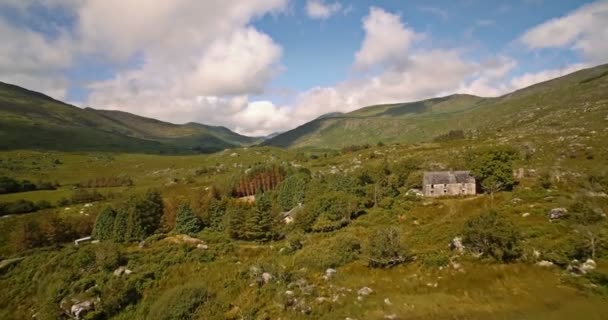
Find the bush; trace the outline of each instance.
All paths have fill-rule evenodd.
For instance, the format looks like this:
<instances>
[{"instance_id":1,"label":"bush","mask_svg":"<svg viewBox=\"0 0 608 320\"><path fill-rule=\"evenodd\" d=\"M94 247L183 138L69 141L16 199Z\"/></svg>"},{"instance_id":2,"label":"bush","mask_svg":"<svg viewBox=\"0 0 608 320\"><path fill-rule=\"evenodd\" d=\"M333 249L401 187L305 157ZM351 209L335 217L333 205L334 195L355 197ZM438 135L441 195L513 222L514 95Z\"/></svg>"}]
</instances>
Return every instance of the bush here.
<instances>
[{"instance_id":1,"label":"bush","mask_svg":"<svg viewBox=\"0 0 608 320\"><path fill-rule=\"evenodd\" d=\"M309 266L318 269L335 268L358 259L361 252L361 244L358 238L349 234L344 234L323 240L313 245L307 246L297 252L295 256L296 264L305 267Z\"/></svg>"},{"instance_id":2,"label":"bush","mask_svg":"<svg viewBox=\"0 0 608 320\"><path fill-rule=\"evenodd\" d=\"M512 262L521 256L522 252L520 245L520 234L515 228L511 222L496 212L492 211L477 216L470 219L465 223L465 227L463 231L463 244L470 249L479 253L483 256L491 257L500 262Z\"/></svg>"},{"instance_id":3,"label":"bush","mask_svg":"<svg viewBox=\"0 0 608 320\"><path fill-rule=\"evenodd\" d=\"M124 209L128 217L126 240L142 240L151 235L160 227L161 220L163 213L163 201L159 192L155 190L148 190L145 194L133 196L129 199L125 205Z\"/></svg>"},{"instance_id":4,"label":"bush","mask_svg":"<svg viewBox=\"0 0 608 320\"><path fill-rule=\"evenodd\" d=\"M126 263L125 259L122 253L119 249L119 247L114 244L109 243L107 244L101 244L95 247L95 263L97 267L101 270L107 271L111 272L121 265Z\"/></svg>"},{"instance_id":5,"label":"bush","mask_svg":"<svg viewBox=\"0 0 608 320\"><path fill-rule=\"evenodd\" d=\"M391 267L405 262L409 259L409 255L405 247L401 242L399 230L393 227L390 227L376 230L370 237L369 242L369 266L375 268L382 268Z\"/></svg>"},{"instance_id":6,"label":"bush","mask_svg":"<svg viewBox=\"0 0 608 320\"><path fill-rule=\"evenodd\" d=\"M210 302L213 298L212 293L206 288L200 285L183 285L171 289L164 292L159 298L151 307L148 317L160 320L178 320L197 319L197 310L204 305Z\"/></svg>"},{"instance_id":7,"label":"bush","mask_svg":"<svg viewBox=\"0 0 608 320\"><path fill-rule=\"evenodd\" d=\"M199 232L201 229L201 222L199 218L193 214L192 209L188 203L184 202L179 206L177 211L176 220L175 232L182 234L193 234Z\"/></svg>"},{"instance_id":8,"label":"bush","mask_svg":"<svg viewBox=\"0 0 608 320\"><path fill-rule=\"evenodd\" d=\"M324 193L313 198L308 201L306 206L298 215L296 219L296 225L305 231L326 232L338 229L348 224L353 217L358 213L359 209L358 199L354 195L338 191L334 192Z\"/></svg>"}]
</instances>

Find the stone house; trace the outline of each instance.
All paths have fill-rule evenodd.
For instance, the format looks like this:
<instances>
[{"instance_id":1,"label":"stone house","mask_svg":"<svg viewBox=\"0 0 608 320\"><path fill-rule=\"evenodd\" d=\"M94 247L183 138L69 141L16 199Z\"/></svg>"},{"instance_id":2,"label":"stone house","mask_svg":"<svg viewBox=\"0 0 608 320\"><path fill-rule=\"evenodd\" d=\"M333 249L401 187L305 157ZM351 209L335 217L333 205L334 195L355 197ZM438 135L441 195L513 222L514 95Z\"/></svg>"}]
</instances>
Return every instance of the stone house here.
<instances>
[{"instance_id":1,"label":"stone house","mask_svg":"<svg viewBox=\"0 0 608 320\"><path fill-rule=\"evenodd\" d=\"M474 177L470 175L470 171L440 171L438 172L425 172L423 178L423 193L425 197L455 196L462 195L476 195L476 181Z\"/></svg>"}]
</instances>

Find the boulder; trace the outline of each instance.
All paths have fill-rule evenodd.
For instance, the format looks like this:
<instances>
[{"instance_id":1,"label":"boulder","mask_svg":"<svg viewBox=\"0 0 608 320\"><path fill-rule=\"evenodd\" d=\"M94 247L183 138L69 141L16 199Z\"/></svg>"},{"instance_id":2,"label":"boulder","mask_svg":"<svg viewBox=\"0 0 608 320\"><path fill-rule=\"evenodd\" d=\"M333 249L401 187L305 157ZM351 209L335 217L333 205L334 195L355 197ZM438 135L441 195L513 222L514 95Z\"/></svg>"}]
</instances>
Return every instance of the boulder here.
<instances>
[{"instance_id":1,"label":"boulder","mask_svg":"<svg viewBox=\"0 0 608 320\"><path fill-rule=\"evenodd\" d=\"M384 301L384 302L387 306L391 306L392 304L392 303L389 298L385 298Z\"/></svg>"},{"instance_id":2,"label":"boulder","mask_svg":"<svg viewBox=\"0 0 608 320\"><path fill-rule=\"evenodd\" d=\"M554 265L553 262L545 260L543 260L538 262L535 264L541 267L550 267Z\"/></svg>"},{"instance_id":3,"label":"boulder","mask_svg":"<svg viewBox=\"0 0 608 320\"><path fill-rule=\"evenodd\" d=\"M549 218L550 220L554 220L561 219L567 216L568 210L564 208L553 208L555 209L551 209L549 213Z\"/></svg>"},{"instance_id":4,"label":"boulder","mask_svg":"<svg viewBox=\"0 0 608 320\"><path fill-rule=\"evenodd\" d=\"M272 274L268 273L269 272L264 272L261 276L261 278L264 284L266 284L270 282L273 278Z\"/></svg>"},{"instance_id":5,"label":"boulder","mask_svg":"<svg viewBox=\"0 0 608 320\"><path fill-rule=\"evenodd\" d=\"M530 216L530 213L526 212L527 213L523 213L522 216L523 217L525 218L526 217Z\"/></svg>"},{"instance_id":6,"label":"boulder","mask_svg":"<svg viewBox=\"0 0 608 320\"><path fill-rule=\"evenodd\" d=\"M129 275L133 272L132 271L128 269L124 266L121 266L117 268L113 273L114 276L120 276L124 274L125 275Z\"/></svg>"},{"instance_id":7,"label":"boulder","mask_svg":"<svg viewBox=\"0 0 608 320\"><path fill-rule=\"evenodd\" d=\"M581 266L580 269L585 272L591 271L596 269L596 263L595 261L591 259L587 259Z\"/></svg>"},{"instance_id":8,"label":"boulder","mask_svg":"<svg viewBox=\"0 0 608 320\"><path fill-rule=\"evenodd\" d=\"M328 268L326 271L324 276L322 277L326 280L332 279L333 275L338 271L332 268Z\"/></svg>"},{"instance_id":9,"label":"boulder","mask_svg":"<svg viewBox=\"0 0 608 320\"><path fill-rule=\"evenodd\" d=\"M414 189L416 188L408 190L406 194L411 196L422 197L424 196L424 193L419 189Z\"/></svg>"},{"instance_id":10,"label":"boulder","mask_svg":"<svg viewBox=\"0 0 608 320\"><path fill-rule=\"evenodd\" d=\"M358 290L358 296L368 296L373 293L373 290L371 288L367 287L364 287Z\"/></svg>"},{"instance_id":11,"label":"boulder","mask_svg":"<svg viewBox=\"0 0 608 320\"><path fill-rule=\"evenodd\" d=\"M197 249L204 250L210 249L209 248L209 246L203 243L197 245Z\"/></svg>"},{"instance_id":12,"label":"boulder","mask_svg":"<svg viewBox=\"0 0 608 320\"><path fill-rule=\"evenodd\" d=\"M462 238L460 237L457 237L453 238L449 246L451 250L455 250L459 252L460 253L464 252L465 247L462 242Z\"/></svg>"},{"instance_id":13,"label":"boulder","mask_svg":"<svg viewBox=\"0 0 608 320\"><path fill-rule=\"evenodd\" d=\"M83 319L87 313L93 310L94 310L94 305L93 301L89 300L84 300L86 301L79 302L71 306L70 310L70 314L75 318L73 319Z\"/></svg>"}]
</instances>

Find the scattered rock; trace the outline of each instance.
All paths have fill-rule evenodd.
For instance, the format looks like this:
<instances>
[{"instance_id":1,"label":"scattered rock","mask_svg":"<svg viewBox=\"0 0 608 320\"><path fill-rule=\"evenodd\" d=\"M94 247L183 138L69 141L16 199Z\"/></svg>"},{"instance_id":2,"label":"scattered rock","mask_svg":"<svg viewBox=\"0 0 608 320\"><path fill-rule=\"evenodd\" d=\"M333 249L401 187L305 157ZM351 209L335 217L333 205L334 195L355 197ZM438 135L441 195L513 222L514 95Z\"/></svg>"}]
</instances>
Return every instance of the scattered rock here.
<instances>
[{"instance_id":1,"label":"scattered rock","mask_svg":"<svg viewBox=\"0 0 608 320\"><path fill-rule=\"evenodd\" d=\"M522 216L523 217L525 218L526 217L530 216L530 213L526 212L527 213L523 213Z\"/></svg>"},{"instance_id":2,"label":"scattered rock","mask_svg":"<svg viewBox=\"0 0 608 320\"><path fill-rule=\"evenodd\" d=\"M322 277L326 280L332 279L333 275L338 271L332 268L328 268L326 271L324 276Z\"/></svg>"},{"instance_id":3,"label":"scattered rock","mask_svg":"<svg viewBox=\"0 0 608 320\"><path fill-rule=\"evenodd\" d=\"M398 319L398 316L395 314L389 314L391 315L386 315L385 314L384 319L388 319L393 320Z\"/></svg>"},{"instance_id":4,"label":"scattered rock","mask_svg":"<svg viewBox=\"0 0 608 320\"><path fill-rule=\"evenodd\" d=\"M555 220L564 218L567 215L568 211L567 209L563 208L553 208L555 209L551 209L549 213L549 219L551 220Z\"/></svg>"},{"instance_id":5,"label":"scattered rock","mask_svg":"<svg viewBox=\"0 0 608 320\"><path fill-rule=\"evenodd\" d=\"M94 305L93 301L88 300L84 300L86 301L79 302L71 306L70 311L71 315L76 319L83 319L86 314L91 311L94 310Z\"/></svg>"},{"instance_id":6,"label":"scattered rock","mask_svg":"<svg viewBox=\"0 0 608 320\"><path fill-rule=\"evenodd\" d=\"M205 244L202 243L197 245L197 249L204 250L205 250L209 249L209 246Z\"/></svg>"},{"instance_id":7,"label":"scattered rock","mask_svg":"<svg viewBox=\"0 0 608 320\"><path fill-rule=\"evenodd\" d=\"M580 268L585 272L591 271L596 269L596 263L595 261L591 259L587 259L585 263L582 264Z\"/></svg>"},{"instance_id":8,"label":"scattered rock","mask_svg":"<svg viewBox=\"0 0 608 320\"><path fill-rule=\"evenodd\" d=\"M170 242L179 244L184 243L194 245L204 244L204 241L201 240L190 236L188 235L183 234L181 235L177 235L165 238L165 241L169 241Z\"/></svg>"},{"instance_id":9,"label":"scattered rock","mask_svg":"<svg viewBox=\"0 0 608 320\"><path fill-rule=\"evenodd\" d=\"M138 246L141 250L142 249L146 247L146 242L147 241L143 240L139 242Z\"/></svg>"},{"instance_id":10,"label":"scattered rock","mask_svg":"<svg viewBox=\"0 0 608 320\"><path fill-rule=\"evenodd\" d=\"M373 293L373 290L371 288L367 287L364 287L358 290L358 296L368 296Z\"/></svg>"},{"instance_id":11,"label":"scattered rock","mask_svg":"<svg viewBox=\"0 0 608 320\"><path fill-rule=\"evenodd\" d=\"M545 260L543 260L539 262L535 265L537 265L541 267L550 267L554 265L553 262Z\"/></svg>"},{"instance_id":12,"label":"scattered rock","mask_svg":"<svg viewBox=\"0 0 608 320\"><path fill-rule=\"evenodd\" d=\"M385 304L389 306L393 305L392 304L392 303L389 298L385 298L384 301Z\"/></svg>"},{"instance_id":13,"label":"scattered rock","mask_svg":"<svg viewBox=\"0 0 608 320\"><path fill-rule=\"evenodd\" d=\"M294 294L294 291L288 290L286 292L285 290L285 295L288 296L294 296L295 292Z\"/></svg>"},{"instance_id":14,"label":"scattered rock","mask_svg":"<svg viewBox=\"0 0 608 320\"><path fill-rule=\"evenodd\" d=\"M124 266L121 266L117 268L113 273L114 276L120 276L124 274L126 275L130 275L132 272L132 271L128 269Z\"/></svg>"},{"instance_id":15,"label":"scattered rock","mask_svg":"<svg viewBox=\"0 0 608 320\"><path fill-rule=\"evenodd\" d=\"M270 282L273 278L272 274L268 273L269 272L264 272L261 276L261 278L264 284L266 284Z\"/></svg>"},{"instance_id":16,"label":"scattered rock","mask_svg":"<svg viewBox=\"0 0 608 320\"><path fill-rule=\"evenodd\" d=\"M231 156L229 157L236 157L240 155L237 153L233 153L229 155Z\"/></svg>"},{"instance_id":17,"label":"scattered rock","mask_svg":"<svg viewBox=\"0 0 608 320\"><path fill-rule=\"evenodd\" d=\"M453 238L449 246L451 250L455 250L459 252L460 253L464 252L465 247L462 243L462 238L460 237L457 237Z\"/></svg>"},{"instance_id":18,"label":"scattered rock","mask_svg":"<svg viewBox=\"0 0 608 320\"><path fill-rule=\"evenodd\" d=\"M428 286L426 287L430 287L437 288L438 287L438 283L437 282L433 282L433 283L430 282L426 284Z\"/></svg>"},{"instance_id":19,"label":"scattered rock","mask_svg":"<svg viewBox=\"0 0 608 320\"><path fill-rule=\"evenodd\" d=\"M318 303L322 303L327 301L330 300L326 297L317 297L316 300Z\"/></svg>"},{"instance_id":20,"label":"scattered rock","mask_svg":"<svg viewBox=\"0 0 608 320\"><path fill-rule=\"evenodd\" d=\"M514 198L510 201L515 204L519 203L523 201L521 198Z\"/></svg>"},{"instance_id":21,"label":"scattered rock","mask_svg":"<svg viewBox=\"0 0 608 320\"><path fill-rule=\"evenodd\" d=\"M535 249L533 250L533 254L535 258L539 258L541 254L541 252Z\"/></svg>"}]
</instances>

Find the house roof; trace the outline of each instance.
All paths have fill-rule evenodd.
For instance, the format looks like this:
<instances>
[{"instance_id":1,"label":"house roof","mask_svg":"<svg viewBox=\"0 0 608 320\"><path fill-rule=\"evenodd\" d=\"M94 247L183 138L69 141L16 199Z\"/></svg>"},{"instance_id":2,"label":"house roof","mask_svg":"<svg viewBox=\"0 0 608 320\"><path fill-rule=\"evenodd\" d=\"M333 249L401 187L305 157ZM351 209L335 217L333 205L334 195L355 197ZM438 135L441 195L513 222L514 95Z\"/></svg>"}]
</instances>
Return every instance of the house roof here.
<instances>
[{"instance_id":1,"label":"house roof","mask_svg":"<svg viewBox=\"0 0 608 320\"><path fill-rule=\"evenodd\" d=\"M442 184L465 183L475 183L475 178L470 175L470 171L439 171L435 172L425 172L423 178L424 184Z\"/></svg>"}]
</instances>

